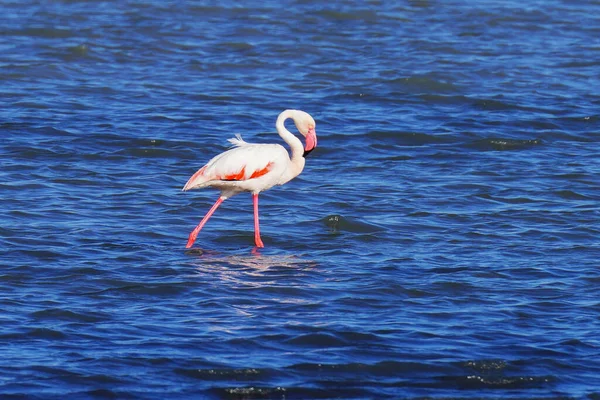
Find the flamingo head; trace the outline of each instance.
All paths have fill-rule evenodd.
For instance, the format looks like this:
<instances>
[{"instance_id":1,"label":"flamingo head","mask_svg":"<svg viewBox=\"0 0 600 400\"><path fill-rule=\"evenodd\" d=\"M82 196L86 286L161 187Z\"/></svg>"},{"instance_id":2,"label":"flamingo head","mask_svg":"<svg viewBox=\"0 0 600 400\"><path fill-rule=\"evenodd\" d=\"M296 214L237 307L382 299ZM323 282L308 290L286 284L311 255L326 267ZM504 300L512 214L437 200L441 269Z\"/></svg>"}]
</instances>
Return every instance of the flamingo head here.
<instances>
[{"instance_id":1,"label":"flamingo head","mask_svg":"<svg viewBox=\"0 0 600 400\"><path fill-rule=\"evenodd\" d=\"M312 117L307 113L303 111L296 110L295 114L293 118L296 126L299 132L306 138L306 142L303 157L306 157L309 153L315 149L317 144L316 127L316 123Z\"/></svg>"}]
</instances>

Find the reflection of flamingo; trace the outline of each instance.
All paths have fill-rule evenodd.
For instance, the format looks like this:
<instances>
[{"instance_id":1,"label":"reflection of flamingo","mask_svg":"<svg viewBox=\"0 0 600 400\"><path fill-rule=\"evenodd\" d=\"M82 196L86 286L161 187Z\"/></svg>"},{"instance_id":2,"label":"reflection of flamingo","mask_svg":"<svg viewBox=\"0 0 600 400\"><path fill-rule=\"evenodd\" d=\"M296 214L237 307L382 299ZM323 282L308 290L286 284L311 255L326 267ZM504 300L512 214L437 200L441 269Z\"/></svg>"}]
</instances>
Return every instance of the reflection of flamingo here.
<instances>
[{"instance_id":1,"label":"reflection of flamingo","mask_svg":"<svg viewBox=\"0 0 600 400\"><path fill-rule=\"evenodd\" d=\"M265 247L260 237L258 209L258 193L277 185L283 185L301 173L305 164L305 157L316 147L317 141L315 129L316 124L314 120L308 113L297 110L285 110L279 116L276 122L276 127L279 134L291 148L292 154L291 160L286 149L278 144L251 144L246 142L238 135L233 139L228 139L236 147L218 155L213 158L190 178L184 187L183 191L208 187L214 187L221 190L221 195L202 220L190 234L187 242L186 249L192 246L199 232L214 212L224 200L244 191L251 192L253 197L254 213L255 243L257 247ZM301 141L285 128L284 123L288 118L292 118L298 130L306 139L306 144L303 148Z\"/></svg>"}]
</instances>

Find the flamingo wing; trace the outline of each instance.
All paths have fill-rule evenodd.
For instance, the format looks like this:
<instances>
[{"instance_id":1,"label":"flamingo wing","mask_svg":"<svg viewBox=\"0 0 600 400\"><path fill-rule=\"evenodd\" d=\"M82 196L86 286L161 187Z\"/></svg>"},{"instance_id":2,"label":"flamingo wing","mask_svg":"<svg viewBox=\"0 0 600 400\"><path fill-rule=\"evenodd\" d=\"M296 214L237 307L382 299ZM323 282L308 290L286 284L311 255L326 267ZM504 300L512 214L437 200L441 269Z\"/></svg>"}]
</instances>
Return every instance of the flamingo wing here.
<instances>
[{"instance_id":1,"label":"flamingo wing","mask_svg":"<svg viewBox=\"0 0 600 400\"><path fill-rule=\"evenodd\" d=\"M234 139L229 141L238 146L216 156L194 174L188 181L183 189L184 191L209 185L209 182L218 181L244 181L261 177L267 174L273 170L285 160L284 156L289 159L289 155L283 146L276 144L250 144L240 139Z\"/></svg>"}]
</instances>

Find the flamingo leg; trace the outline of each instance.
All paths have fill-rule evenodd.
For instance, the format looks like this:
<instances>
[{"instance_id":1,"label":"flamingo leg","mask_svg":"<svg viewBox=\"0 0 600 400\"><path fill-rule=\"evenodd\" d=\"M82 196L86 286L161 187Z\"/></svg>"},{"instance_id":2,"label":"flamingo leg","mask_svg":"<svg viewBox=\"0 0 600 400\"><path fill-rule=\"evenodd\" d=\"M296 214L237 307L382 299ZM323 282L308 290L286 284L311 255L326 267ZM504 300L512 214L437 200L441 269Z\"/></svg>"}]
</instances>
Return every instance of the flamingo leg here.
<instances>
[{"instance_id":1,"label":"flamingo leg","mask_svg":"<svg viewBox=\"0 0 600 400\"><path fill-rule=\"evenodd\" d=\"M190 248L195 241L198 234L205 224L215 211L225 199L222 195L214 204L194 230L190 233L187 244L186 243L186 248Z\"/></svg>"},{"instance_id":2,"label":"flamingo leg","mask_svg":"<svg viewBox=\"0 0 600 400\"><path fill-rule=\"evenodd\" d=\"M256 247L263 248L264 246L260 236L259 220L258 205L258 193L253 193L252 195L253 199L254 213L254 219L255 239L255 243Z\"/></svg>"}]
</instances>

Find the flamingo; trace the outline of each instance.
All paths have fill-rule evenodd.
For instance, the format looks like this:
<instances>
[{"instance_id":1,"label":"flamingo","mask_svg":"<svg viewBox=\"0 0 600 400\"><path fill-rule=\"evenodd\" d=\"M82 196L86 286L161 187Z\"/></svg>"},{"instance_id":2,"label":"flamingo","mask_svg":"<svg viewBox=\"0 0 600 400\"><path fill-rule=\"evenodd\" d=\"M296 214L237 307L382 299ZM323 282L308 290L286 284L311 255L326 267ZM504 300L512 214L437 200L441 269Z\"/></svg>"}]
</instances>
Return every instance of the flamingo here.
<instances>
[{"instance_id":1,"label":"flamingo","mask_svg":"<svg viewBox=\"0 0 600 400\"><path fill-rule=\"evenodd\" d=\"M305 159L309 153L315 149L317 142L314 119L304 111L288 109L280 113L276 121L276 128L279 135L291 148L291 159L286 148L278 144L252 144L244 141L240 135L228 140L235 147L216 156L191 176L183 188L183 191L208 187L214 187L221 191L220 196L201 221L190 234L185 248L190 248L195 241L199 232L223 201L242 192L252 192L254 215L254 233L255 245L260 248L265 247L260 236L258 202L259 193L276 185L282 185L290 181L301 173L305 165ZM305 145L285 127L284 122L291 118L294 122L297 129L306 139Z\"/></svg>"}]
</instances>

